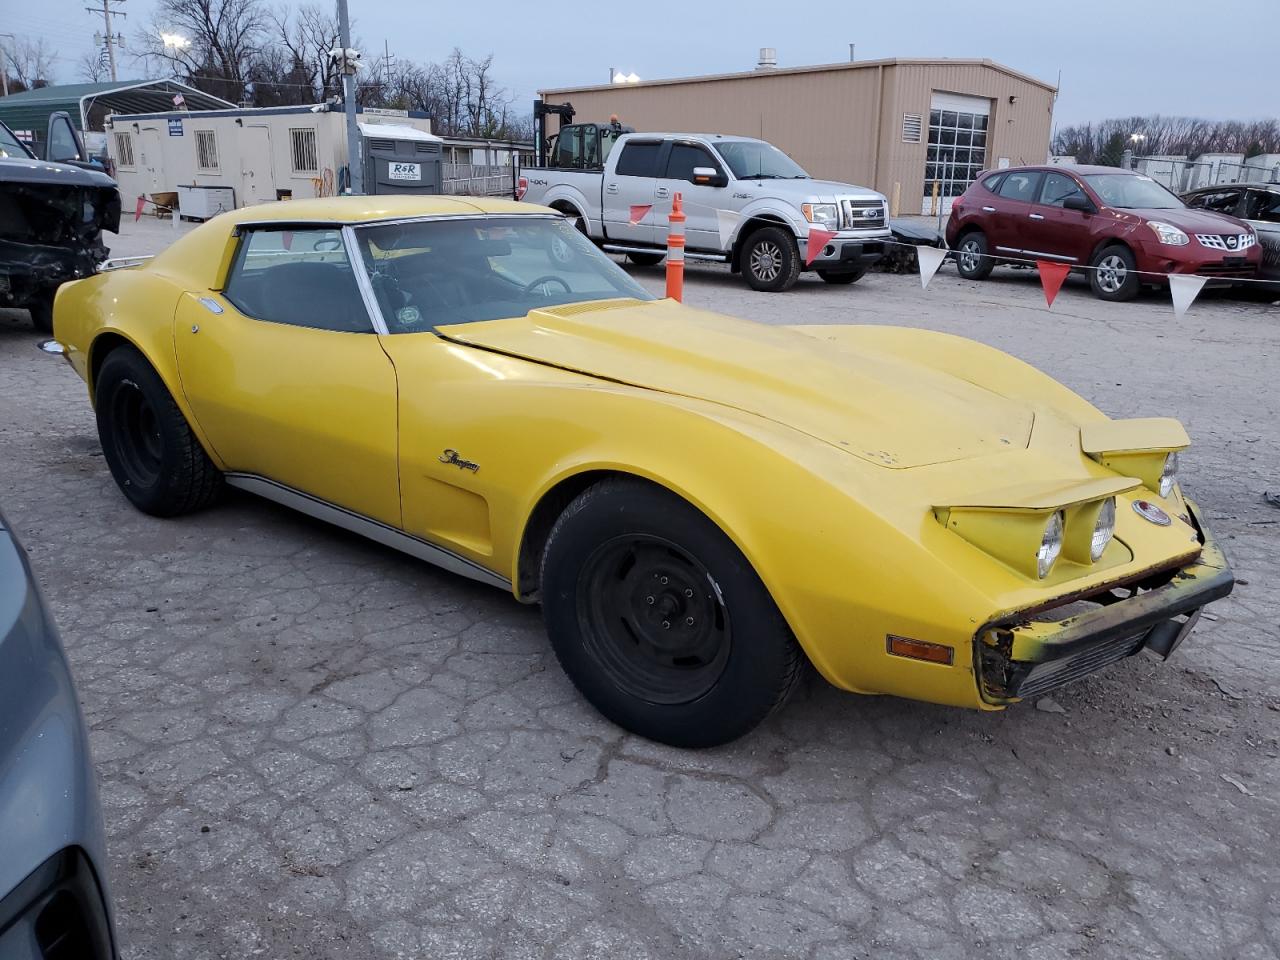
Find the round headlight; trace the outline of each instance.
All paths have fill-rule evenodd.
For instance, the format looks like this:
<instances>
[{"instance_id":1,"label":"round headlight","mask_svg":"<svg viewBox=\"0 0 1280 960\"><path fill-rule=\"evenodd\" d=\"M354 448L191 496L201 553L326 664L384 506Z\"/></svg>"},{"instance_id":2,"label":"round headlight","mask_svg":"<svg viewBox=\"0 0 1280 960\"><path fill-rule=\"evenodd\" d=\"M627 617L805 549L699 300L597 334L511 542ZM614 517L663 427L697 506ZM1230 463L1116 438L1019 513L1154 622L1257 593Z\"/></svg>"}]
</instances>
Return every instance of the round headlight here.
<instances>
[{"instance_id":1,"label":"round headlight","mask_svg":"<svg viewBox=\"0 0 1280 960\"><path fill-rule=\"evenodd\" d=\"M1114 497L1106 500L1100 510L1091 541L1091 560L1096 563L1102 556L1112 539L1114 534L1116 515L1116 502Z\"/></svg>"},{"instance_id":2,"label":"round headlight","mask_svg":"<svg viewBox=\"0 0 1280 960\"><path fill-rule=\"evenodd\" d=\"M1051 516L1046 526L1040 546L1037 552L1037 575L1042 579L1048 575L1061 551L1063 538L1063 518L1062 511L1058 511Z\"/></svg>"},{"instance_id":3,"label":"round headlight","mask_svg":"<svg viewBox=\"0 0 1280 960\"><path fill-rule=\"evenodd\" d=\"M1172 452L1166 456L1159 482L1159 493L1161 497L1169 497L1176 479L1178 465L1178 452Z\"/></svg>"}]
</instances>

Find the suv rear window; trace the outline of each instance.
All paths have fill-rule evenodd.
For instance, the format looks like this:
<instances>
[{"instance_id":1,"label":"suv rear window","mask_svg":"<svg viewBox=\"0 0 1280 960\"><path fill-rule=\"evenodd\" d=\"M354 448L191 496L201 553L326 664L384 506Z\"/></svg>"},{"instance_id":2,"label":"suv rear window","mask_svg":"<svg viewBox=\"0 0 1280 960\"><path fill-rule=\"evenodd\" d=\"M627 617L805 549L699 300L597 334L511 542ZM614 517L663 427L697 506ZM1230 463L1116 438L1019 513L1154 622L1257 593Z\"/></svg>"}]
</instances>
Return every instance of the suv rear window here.
<instances>
[{"instance_id":1,"label":"suv rear window","mask_svg":"<svg viewBox=\"0 0 1280 960\"><path fill-rule=\"evenodd\" d=\"M615 171L617 175L624 176L653 177L659 176L657 165L658 155L662 145L660 142L629 142L623 148L616 165Z\"/></svg>"},{"instance_id":2,"label":"suv rear window","mask_svg":"<svg viewBox=\"0 0 1280 960\"><path fill-rule=\"evenodd\" d=\"M997 192L1005 174L997 174L988 177L981 182L982 187L993 194Z\"/></svg>"}]
</instances>

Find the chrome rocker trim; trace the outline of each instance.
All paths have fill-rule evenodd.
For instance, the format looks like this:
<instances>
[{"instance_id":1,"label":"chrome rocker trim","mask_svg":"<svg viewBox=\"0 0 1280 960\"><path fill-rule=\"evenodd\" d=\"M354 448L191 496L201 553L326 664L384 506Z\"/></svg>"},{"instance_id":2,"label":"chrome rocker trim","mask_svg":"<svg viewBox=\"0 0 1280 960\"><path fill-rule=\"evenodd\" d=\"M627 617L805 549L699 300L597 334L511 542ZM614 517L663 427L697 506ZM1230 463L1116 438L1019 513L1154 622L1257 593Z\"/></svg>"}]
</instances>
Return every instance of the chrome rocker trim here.
<instances>
[{"instance_id":1,"label":"chrome rocker trim","mask_svg":"<svg viewBox=\"0 0 1280 960\"><path fill-rule=\"evenodd\" d=\"M257 475L230 472L225 474L226 484L246 491L331 524L459 575L509 591L513 588L510 581L468 559L427 541L404 532L384 523L346 509L306 493Z\"/></svg>"}]
</instances>

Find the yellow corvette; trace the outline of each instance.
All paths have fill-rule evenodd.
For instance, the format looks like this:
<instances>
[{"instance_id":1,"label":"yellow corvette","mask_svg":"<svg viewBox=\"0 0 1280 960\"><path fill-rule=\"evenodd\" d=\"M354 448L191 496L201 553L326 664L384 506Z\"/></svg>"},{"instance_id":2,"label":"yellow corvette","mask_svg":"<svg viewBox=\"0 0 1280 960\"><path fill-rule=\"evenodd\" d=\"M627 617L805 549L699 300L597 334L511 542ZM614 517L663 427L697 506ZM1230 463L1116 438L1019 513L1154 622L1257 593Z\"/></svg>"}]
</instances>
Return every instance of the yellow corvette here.
<instances>
[{"instance_id":1,"label":"yellow corvette","mask_svg":"<svg viewBox=\"0 0 1280 960\"><path fill-rule=\"evenodd\" d=\"M127 498L145 512L170 517L211 504L224 483L256 493L538 603L560 662L583 694L611 720L648 738L691 747L722 743L747 732L786 699L806 659L839 688L991 710L1036 695L1146 648L1166 657L1190 630L1204 604L1231 592L1231 570L1175 478L1177 453L1190 442L1177 420L1112 420L1034 368L984 345L933 332L875 326L770 327L654 299L552 211L504 201L409 197L358 197L262 205L223 215L187 234L150 262L62 286L55 304L56 343L88 385L108 466Z\"/></svg>"}]
</instances>

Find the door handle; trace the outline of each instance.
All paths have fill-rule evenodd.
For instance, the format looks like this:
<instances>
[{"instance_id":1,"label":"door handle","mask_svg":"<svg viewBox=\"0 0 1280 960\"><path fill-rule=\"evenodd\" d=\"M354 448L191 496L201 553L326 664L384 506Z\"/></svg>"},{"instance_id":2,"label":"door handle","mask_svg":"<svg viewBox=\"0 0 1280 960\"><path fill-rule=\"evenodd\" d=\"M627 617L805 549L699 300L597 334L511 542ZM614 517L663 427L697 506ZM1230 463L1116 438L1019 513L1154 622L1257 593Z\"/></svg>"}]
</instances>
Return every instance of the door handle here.
<instances>
[{"instance_id":1,"label":"door handle","mask_svg":"<svg viewBox=\"0 0 1280 960\"><path fill-rule=\"evenodd\" d=\"M1028 215L1030 219L1039 220L1044 220L1045 218L1044 216L1036 213L1032 213Z\"/></svg>"},{"instance_id":2,"label":"door handle","mask_svg":"<svg viewBox=\"0 0 1280 960\"><path fill-rule=\"evenodd\" d=\"M996 212L996 208L989 206L982 206L982 212Z\"/></svg>"},{"instance_id":3,"label":"door handle","mask_svg":"<svg viewBox=\"0 0 1280 960\"><path fill-rule=\"evenodd\" d=\"M669 189L665 187L657 187L655 193L656 197L661 198L665 198L669 197Z\"/></svg>"},{"instance_id":4,"label":"door handle","mask_svg":"<svg viewBox=\"0 0 1280 960\"><path fill-rule=\"evenodd\" d=\"M606 186L606 192L609 194L617 194L619 190L617 183L611 183Z\"/></svg>"}]
</instances>

